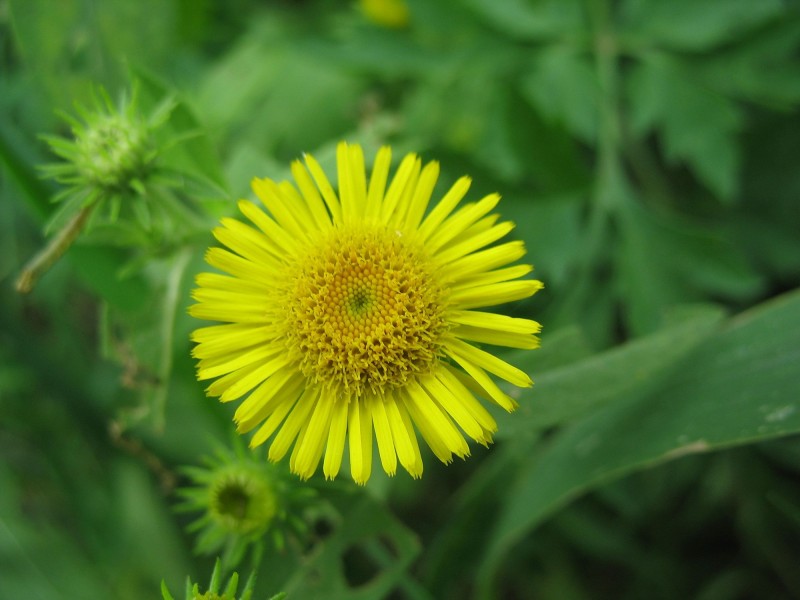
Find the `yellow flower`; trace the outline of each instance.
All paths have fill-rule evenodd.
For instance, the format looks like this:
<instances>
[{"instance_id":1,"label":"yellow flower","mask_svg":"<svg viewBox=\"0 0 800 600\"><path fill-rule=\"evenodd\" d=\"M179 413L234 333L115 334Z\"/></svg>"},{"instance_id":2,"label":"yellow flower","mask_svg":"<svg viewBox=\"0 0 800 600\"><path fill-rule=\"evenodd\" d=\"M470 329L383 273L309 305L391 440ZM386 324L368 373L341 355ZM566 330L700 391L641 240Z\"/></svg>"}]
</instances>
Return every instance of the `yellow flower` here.
<instances>
[{"instance_id":1,"label":"yellow flower","mask_svg":"<svg viewBox=\"0 0 800 600\"><path fill-rule=\"evenodd\" d=\"M205 256L209 264L227 274L205 273L198 275L191 315L225 323L195 330L193 336L200 380L214 379L207 392L225 402L244 398L234 416L240 434L257 428L250 445L257 446L274 436L267 456L277 462L293 447L289 468L304 479L313 475L324 453L323 472L330 479L338 474L347 442L352 478L361 485L370 477L374 435L383 469L392 476L399 462L415 479L424 471L414 426L442 462L470 455L464 434L484 445L490 443L497 424L475 394L511 411L517 403L497 386L491 374L522 388L533 384L525 373L474 344L484 344L529 349L537 347L540 327L535 321L475 310L528 297L543 287L538 280L521 279L533 269L527 265L506 266L524 256L523 242L514 241L493 245L514 227L491 212L500 200L496 193L457 208L470 186L470 178L461 177L430 211L426 211L440 170L437 162L423 163L414 153L404 157L388 187L391 153L387 146L378 151L368 183L361 146L338 144L338 195L315 159L309 155L291 165L296 184L255 178L251 186L270 214L249 201L240 201L239 208L255 227L227 217L213 234L227 249L211 248Z\"/></svg>"},{"instance_id":2,"label":"yellow flower","mask_svg":"<svg viewBox=\"0 0 800 600\"><path fill-rule=\"evenodd\" d=\"M402 28L408 25L410 19L409 10L405 0L359 0L360 7L366 18L378 25L389 28L396 29Z\"/></svg>"}]
</instances>

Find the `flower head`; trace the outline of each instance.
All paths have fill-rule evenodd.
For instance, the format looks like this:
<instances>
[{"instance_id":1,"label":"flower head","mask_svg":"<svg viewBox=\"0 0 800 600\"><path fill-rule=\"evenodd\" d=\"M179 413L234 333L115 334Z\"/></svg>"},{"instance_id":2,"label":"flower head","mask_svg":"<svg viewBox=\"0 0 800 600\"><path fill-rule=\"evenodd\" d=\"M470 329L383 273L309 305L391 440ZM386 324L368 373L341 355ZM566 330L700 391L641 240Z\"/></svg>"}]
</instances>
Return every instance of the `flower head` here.
<instances>
[{"instance_id":1,"label":"flower head","mask_svg":"<svg viewBox=\"0 0 800 600\"><path fill-rule=\"evenodd\" d=\"M171 144L157 135L176 105L172 98L166 97L146 116L137 105L136 87L116 105L102 89L93 95L90 107L75 105L79 118L66 114L61 115L71 126L71 137L41 135L61 161L40 166L43 175L62 184L63 188L52 200L62 205L47 222L47 232L56 232L50 243L27 263L16 283L17 291L24 293L30 292L39 278L56 262L91 223L101 220L114 225L123 213L122 224L109 236L116 244L135 243L140 244L148 238L141 233L153 234L170 220L182 223L190 220L182 201L169 192L180 184L168 168L160 164L161 152ZM131 228L125 221L136 223L140 228Z\"/></svg>"},{"instance_id":2,"label":"flower head","mask_svg":"<svg viewBox=\"0 0 800 600\"><path fill-rule=\"evenodd\" d=\"M415 426L437 457L444 462L470 454L464 434L482 444L489 444L497 424L475 396L480 396L510 411L517 405L491 378L491 374L523 388L532 384L528 375L475 344L531 349L538 346L536 321L474 310L529 297L542 287L541 281L522 278L532 270L528 265L507 266L525 255L521 241L494 244L514 228L491 213L500 199L495 193L458 208L470 186L469 178L461 177L431 210L427 210L439 172L436 161L424 165L414 153L404 157L389 184L391 149L380 148L368 182L361 147L342 143L337 148L338 194L312 155L291 165L296 184L255 178L252 188L269 212L245 200L238 207L255 227L226 218L213 234L226 248L210 248L207 262L226 274L205 273L198 275L191 315L224 323L193 332L199 380L215 379L207 392L225 402L244 398L233 417L241 434L258 428L250 443L256 447L272 437L268 458L277 462L293 447L289 467L304 479L313 475L324 455L323 470L328 479L337 476L347 444L353 480L363 485L370 477L374 434L383 470L393 476L399 463L414 477L421 476L423 468Z\"/></svg>"},{"instance_id":3,"label":"flower head","mask_svg":"<svg viewBox=\"0 0 800 600\"><path fill-rule=\"evenodd\" d=\"M206 467L186 467L184 471L193 484L178 491L185 500L177 509L186 512L202 512L201 516L190 525L189 529L198 532L197 550L202 553L212 553L224 548L223 562L227 565L238 563L251 544L260 544L268 533L277 547L282 547L289 532L302 530L306 524L296 515L316 492L305 488L296 488L278 468L257 457L237 443L233 451L220 449L213 458L206 458Z\"/></svg>"},{"instance_id":4,"label":"flower head","mask_svg":"<svg viewBox=\"0 0 800 600\"><path fill-rule=\"evenodd\" d=\"M367 19L378 25L392 29L398 29L407 26L410 20L409 10L405 0L358 0L361 10Z\"/></svg>"},{"instance_id":5,"label":"flower head","mask_svg":"<svg viewBox=\"0 0 800 600\"><path fill-rule=\"evenodd\" d=\"M65 190L54 199L64 203L64 210L69 213L86 206L102 205L113 221L124 203L144 202L149 194L148 190L154 179L159 178L158 160L162 142L156 138L157 131L167 120L175 105L171 98L167 98L149 115L142 114L137 103L136 87L130 97L124 96L115 104L102 89L93 96L90 107L76 106L80 119L64 114L64 118L71 126L72 138L46 135L42 137L64 162L45 165L40 169L45 175L65 185ZM146 229L150 226L150 219L142 217L142 208L131 211Z\"/></svg>"},{"instance_id":6,"label":"flower head","mask_svg":"<svg viewBox=\"0 0 800 600\"><path fill-rule=\"evenodd\" d=\"M184 596L185 600L238 600L251 600L255 581L255 573L250 575L241 594L237 596L239 578L236 572L232 574L224 588L220 591L222 583L222 563L217 559L207 591L201 593L199 584L193 582L187 577ZM164 581L162 581L161 590L163 600L175 600ZM286 593L280 593L273 596L270 600L282 600L286 597Z\"/></svg>"}]
</instances>

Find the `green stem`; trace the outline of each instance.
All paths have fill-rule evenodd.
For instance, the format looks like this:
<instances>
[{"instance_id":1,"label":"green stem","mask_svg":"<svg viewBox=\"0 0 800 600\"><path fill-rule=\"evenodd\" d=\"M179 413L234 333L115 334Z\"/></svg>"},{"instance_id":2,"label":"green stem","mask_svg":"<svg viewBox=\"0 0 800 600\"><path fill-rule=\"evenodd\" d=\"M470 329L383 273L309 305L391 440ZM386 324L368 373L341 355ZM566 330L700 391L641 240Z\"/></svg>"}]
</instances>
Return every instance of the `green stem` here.
<instances>
[{"instance_id":1,"label":"green stem","mask_svg":"<svg viewBox=\"0 0 800 600\"><path fill-rule=\"evenodd\" d=\"M641 196L642 200L648 201L652 210L667 213L671 210L673 196L668 179L662 172L655 157L647 144L638 141L629 137L625 131L625 158L638 185L642 192Z\"/></svg>"},{"instance_id":2,"label":"green stem","mask_svg":"<svg viewBox=\"0 0 800 600\"><path fill-rule=\"evenodd\" d=\"M169 387L169 381L173 364L173 346L175 323L181 300L180 293L183 278L192 256L191 248L187 248L181 250L177 255L173 266L169 273L168 282L163 305L163 317L161 326L162 356L159 372L159 386L155 394L153 404L155 419L155 428L162 431L165 423L165 410Z\"/></svg>"},{"instance_id":3,"label":"green stem","mask_svg":"<svg viewBox=\"0 0 800 600\"><path fill-rule=\"evenodd\" d=\"M596 185L593 210L607 212L612 211L619 199L614 195L615 181L621 174L620 150L621 132L619 106L619 97L618 46L609 11L608 2L589 1L594 32L594 50L595 64L600 92L598 156Z\"/></svg>"},{"instance_id":4,"label":"green stem","mask_svg":"<svg viewBox=\"0 0 800 600\"><path fill-rule=\"evenodd\" d=\"M16 282L16 290L20 293L29 293L34 287L39 278L51 268L72 244L81 232L97 203L93 202L84 207L61 229L45 248L35 255L26 265Z\"/></svg>"}]
</instances>

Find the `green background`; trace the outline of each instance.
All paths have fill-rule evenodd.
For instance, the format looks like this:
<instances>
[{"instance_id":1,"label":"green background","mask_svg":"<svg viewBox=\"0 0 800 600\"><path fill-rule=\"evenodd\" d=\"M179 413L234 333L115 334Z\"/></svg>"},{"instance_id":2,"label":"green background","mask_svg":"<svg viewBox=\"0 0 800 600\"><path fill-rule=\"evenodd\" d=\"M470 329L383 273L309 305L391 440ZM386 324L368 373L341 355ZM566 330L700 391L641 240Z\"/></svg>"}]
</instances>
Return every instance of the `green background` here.
<instances>
[{"instance_id":1,"label":"green background","mask_svg":"<svg viewBox=\"0 0 800 600\"><path fill-rule=\"evenodd\" d=\"M374 474L367 487L310 480L336 517L284 551L267 550L258 566L257 599L285 590L291 598L700 598L800 598L800 95L800 10L790 0L409 0L409 25L391 30L368 20L355 4L329 1L0 0L0 598L156 598L162 578L176 593L187 574L205 584L215 557L192 555L191 515L176 514L174 487L187 484L178 471L230 440L232 409L204 396L189 355L189 293L217 218L235 213L235 198L248 197L251 177L286 178L290 160L310 151L330 170L338 140L362 143L368 156L383 143L442 162L439 195L463 173L473 176L472 198L498 190L502 216L512 219L546 290L506 311L543 322L542 350L504 355L531 375L536 385L518 395L519 411L497 416L501 428L491 449L474 448L471 459L444 467L428 452L423 480ZM39 133L69 133L55 113L89 99L93 86L102 85L115 97L134 73L146 98L175 92L180 103L171 126L196 132L177 161L213 183L202 206L204 225L193 234L134 248L91 233L80 241L28 297L14 293L13 279L41 245L57 185L38 177L37 165L54 161Z\"/></svg>"}]
</instances>

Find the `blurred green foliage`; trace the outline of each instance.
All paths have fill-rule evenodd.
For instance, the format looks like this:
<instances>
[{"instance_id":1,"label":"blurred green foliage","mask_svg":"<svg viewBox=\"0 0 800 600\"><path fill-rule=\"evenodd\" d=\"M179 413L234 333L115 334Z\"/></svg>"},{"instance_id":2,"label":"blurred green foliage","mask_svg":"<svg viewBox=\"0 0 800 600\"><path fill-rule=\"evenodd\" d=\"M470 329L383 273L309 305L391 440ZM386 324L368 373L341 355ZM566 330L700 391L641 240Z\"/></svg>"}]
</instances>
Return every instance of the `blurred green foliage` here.
<instances>
[{"instance_id":1,"label":"blurred green foliage","mask_svg":"<svg viewBox=\"0 0 800 600\"><path fill-rule=\"evenodd\" d=\"M464 173L474 176L475 193L501 191L500 211L514 219L547 290L514 310L546 325L541 351L509 356L535 378L515 415L499 415L498 442L465 462L445 467L429 459L424 479L373 477L366 489L312 479L324 503L306 515L312 533L237 569L258 571L254 599L285 590L290 598L699 598L705 600L800 597L800 291L800 9L790 0L409 0L410 23L391 30L367 20L354 4L319 0L214 2L210 0L0 0L0 589L1 598L157 598L161 581L178 590L187 575L206 582L214 557L192 556L191 515L176 515L174 491L182 465L195 465L218 444L229 443L231 409L206 399L189 358L189 292L216 219L232 212L254 176L287 177L289 160L308 150L329 166L339 138L362 143L368 155L383 142L442 161L442 188ZM121 94L136 78L148 103L176 94L170 128L196 133L171 153L174 166L205 184L185 183L184 196L203 207L197 222L144 248L120 243L121 229L84 237L27 298L13 292L13 279L39 246L58 186L40 178L36 166L54 161L38 134L69 134L54 113L88 101L96 85Z\"/></svg>"}]
</instances>

